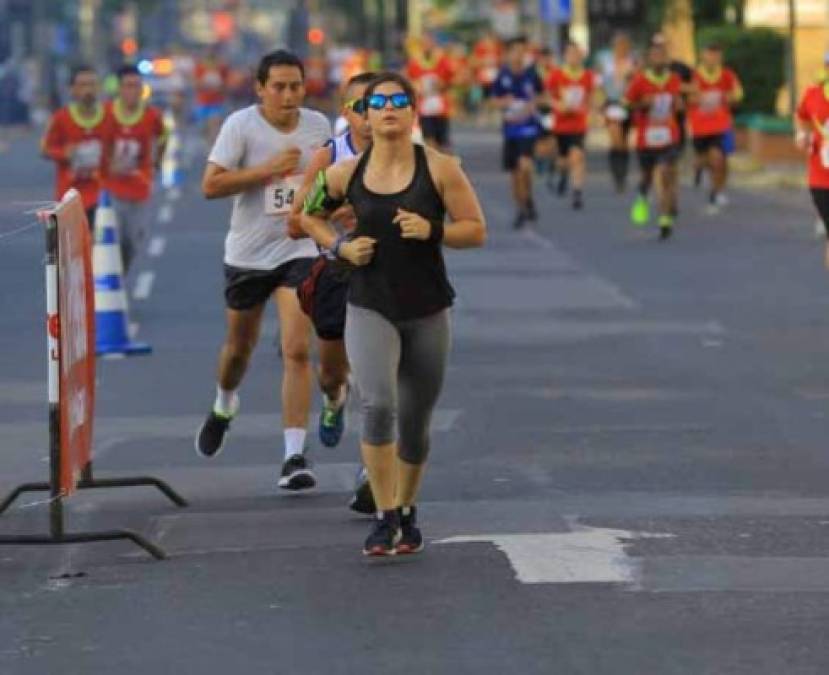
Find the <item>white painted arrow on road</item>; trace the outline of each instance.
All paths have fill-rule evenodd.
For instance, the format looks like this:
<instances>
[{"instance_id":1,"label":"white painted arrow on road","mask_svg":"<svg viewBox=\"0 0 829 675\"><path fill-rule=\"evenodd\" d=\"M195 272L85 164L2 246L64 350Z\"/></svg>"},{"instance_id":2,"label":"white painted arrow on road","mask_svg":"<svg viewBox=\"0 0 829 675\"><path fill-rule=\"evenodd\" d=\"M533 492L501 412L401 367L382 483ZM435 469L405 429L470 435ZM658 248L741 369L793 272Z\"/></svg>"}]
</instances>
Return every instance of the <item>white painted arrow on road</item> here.
<instances>
[{"instance_id":1,"label":"white painted arrow on road","mask_svg":"<svg viewBox=\"0 0 829 675\"><path fill-rule=\"evenodd\" d=\"M577 526L576 531L559 533L474 535L453 537L435 542L439 544L454 544L480 542L492 543L507 556L518 581L527 584L613 583L635 585L640 579L640 560L627 555L624 542L636 539L674 537L670 534L639 533L621 530Z\"/></svg>"}]
</instances>

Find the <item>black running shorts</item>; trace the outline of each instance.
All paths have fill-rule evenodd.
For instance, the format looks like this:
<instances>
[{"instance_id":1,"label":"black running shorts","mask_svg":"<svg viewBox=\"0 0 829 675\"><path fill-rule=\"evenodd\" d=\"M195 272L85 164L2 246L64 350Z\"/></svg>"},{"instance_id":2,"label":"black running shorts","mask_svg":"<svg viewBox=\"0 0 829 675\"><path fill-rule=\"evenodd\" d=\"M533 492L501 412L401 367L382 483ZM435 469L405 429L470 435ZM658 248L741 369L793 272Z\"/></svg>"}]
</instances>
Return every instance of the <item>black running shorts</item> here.
<instances>
[{"instance_id":1,"label":"black running shorts","mask_svg":"<svg viewBox=\"0 0 829 675\"><path fill-rule=\"evenodd\" d=\"M681 152L680 146L676 145L670 145L663 148L651 149L641 149L637 151L641 169L647 171L651 170L660 164L675 164L679 159Z\"/></svg>"},{"instance_id":2,"label":"black running shorts","mask_svg":"<svg viewBox=\"0 0 829 675\"><path fill-rule=\"evenodd\" d=\"M287 262L272 270L255 270L239 268L228 265L224 265L225 283L225 294L226 306L230 309L242 311L252 309L266 303L278 287L296 288L306 275L315 258L299 258Z\"/></svg>"},{"instance_id":3,"label":"black running shorts","mask_svg":"<svg viewBox=\"0 0 829 675\"><path fill-rule=\"evenodd\" d=\"M569 156L570 150L574 148L584 149L585 138L585 134L556 134L559 155L563 157Z\"/></svg>"},{"instance_id":4,"label":"black running shorts","mask_svg":"<svg viewBox=\"0 0 829 675\"><path fill-rule=\"evenodd\" d=\"M297 289L301 307L311 320L318 338L322 340L342 340L344 334L348 287L348 273L339 262L329 260L324 255L316 259Z\"/></svg>"},{"instance_id":5,"label":"black running shorts","mask_svg":"<svg viewBox=\"0 0 829 675\"><path fill-rule=\"evenodd\" d=\"M693 146L695 151L699 154L706 154L713 147L719 149L724 152L725 144L725 134L716 134L712 135L698 136L693 138Z\"/></svg>"},{"instance_id":6,"label":"black running shorts","mask_svg":"<svg viewBox=\"0 0 829 675\"><path fill-rule=\"evenodd\" d=\"M521 157L533 158L536 141L535 137L527 138L505 138L503 145L503 167L505 171L514 171L518 166Z\"/></svg>"}]
</instances>

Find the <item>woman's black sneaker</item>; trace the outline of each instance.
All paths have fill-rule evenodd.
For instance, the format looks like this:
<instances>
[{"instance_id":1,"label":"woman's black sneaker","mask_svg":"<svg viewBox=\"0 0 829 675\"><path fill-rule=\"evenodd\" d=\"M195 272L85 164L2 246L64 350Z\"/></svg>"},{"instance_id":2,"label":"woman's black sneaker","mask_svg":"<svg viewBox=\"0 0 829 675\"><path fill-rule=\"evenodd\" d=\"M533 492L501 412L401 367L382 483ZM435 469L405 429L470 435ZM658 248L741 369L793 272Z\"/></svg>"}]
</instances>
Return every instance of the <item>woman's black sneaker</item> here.
<instances>
[{"instance_id":1,"label":"woman's black sneaker","mask_svg":"<svg viewBox=\"0 0 829 675\"><path fill-rule=\"evenodd\" d=\"M401 537L396 548L397 555L408 555L418 553L422 551L424 547L424 543L420 529L416 525L416 507L413 506L399 509L400 519Z\"/></svg>"},{"instance_id":2,"label":"woman's black sneaker","mask_svg":"<svg viewBox=\"0 0 829 675\"><path fill-rule=\"evenodd\" d=\"M287 459L283 464L280 478L277 485L284 490L297 491L313 488L316 484L316 480L313 473L310 469L306 459L303 455L297 454Z\"/></svg>"},{"instance_id":3,"label":"woman's black sneaker","mask_svg":"<svg viewBox=\"0 0 829 675\"><path fill-rule=\"evenodd\" d=\"M207 458L214 458L220 454L224 445L225 436L229 428L232 417L225 417L211 411L207 416L197 435L195 442L195 450L201 456Z\"/></svg>"},{"instance_id":4,"label":"woman's black sneaker","mask_svg":"<svg viewBox=\"0 0 829 675\"><path fill-rule=\"evenodd\" d=\"M372 530L365 542L363 549L363 555L374 557L392 556L397 553L396 548L401 537L400 517L397 509L380 513L379 512L372 525Z\"/></svg>"}]
</instances>

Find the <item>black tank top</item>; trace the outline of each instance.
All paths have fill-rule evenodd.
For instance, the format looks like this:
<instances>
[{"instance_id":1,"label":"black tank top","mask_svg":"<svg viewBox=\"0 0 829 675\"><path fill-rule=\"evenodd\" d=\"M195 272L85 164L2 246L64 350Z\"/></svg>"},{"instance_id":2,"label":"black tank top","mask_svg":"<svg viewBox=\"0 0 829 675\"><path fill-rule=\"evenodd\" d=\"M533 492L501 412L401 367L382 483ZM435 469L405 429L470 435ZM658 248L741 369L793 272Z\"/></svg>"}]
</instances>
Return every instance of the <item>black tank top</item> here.
<instances>
[{"instance_id":1,"label":"black tank top","mask_svg":"<svg viewBox=\"0 0 829 675\"><path fill-rule=\"evenodd\" d=\"M357 222L354 237L367 236L377 240L373 259L367 266L354 268L351 274L348 301L354 305L376 311L392 321L400 321L422 318L438 312L452 305L454 293L447 276L441 244L401 238L399 226L392 222L399 208L416 213L433 223L443 223L446 213L443 201L431 177L424 147L415 144L415 174L409 186L401 192L390 194L376 194L365 187L364 174L371 152L370 147L360 159L346 191L347 199L354 209Z\"/></svg>"}]
</instances>

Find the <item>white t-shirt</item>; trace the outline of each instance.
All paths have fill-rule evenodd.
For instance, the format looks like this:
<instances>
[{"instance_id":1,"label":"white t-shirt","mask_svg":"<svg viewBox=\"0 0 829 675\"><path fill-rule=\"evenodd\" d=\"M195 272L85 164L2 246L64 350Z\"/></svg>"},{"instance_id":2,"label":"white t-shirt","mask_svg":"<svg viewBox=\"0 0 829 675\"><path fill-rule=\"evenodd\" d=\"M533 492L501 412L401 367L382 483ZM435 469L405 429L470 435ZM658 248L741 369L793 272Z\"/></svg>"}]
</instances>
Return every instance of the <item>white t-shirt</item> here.
<instances>
[{"instance_id":1,"label":"white t-shirt","mask_svg":"<svg viewBox=\"0 0 829 675\"><path fill-rule=\"evenodd\" d=\"M296 188L301 184L302 175L313 153L332 136L331 124L323 114L301 107L299 123L292 133L280 132L264 119L257 104L230 114L225 121L207 161L231 170L260 165L291 146L299 147L303 155L293 176L275 179L270 186L258 186L234 196L230 227L225 243L225 264L246 269L271 270L293 259L317 256L316 246L311 239L293 240L287 236L287 218Z\"/></svg>"}]
</instances>

